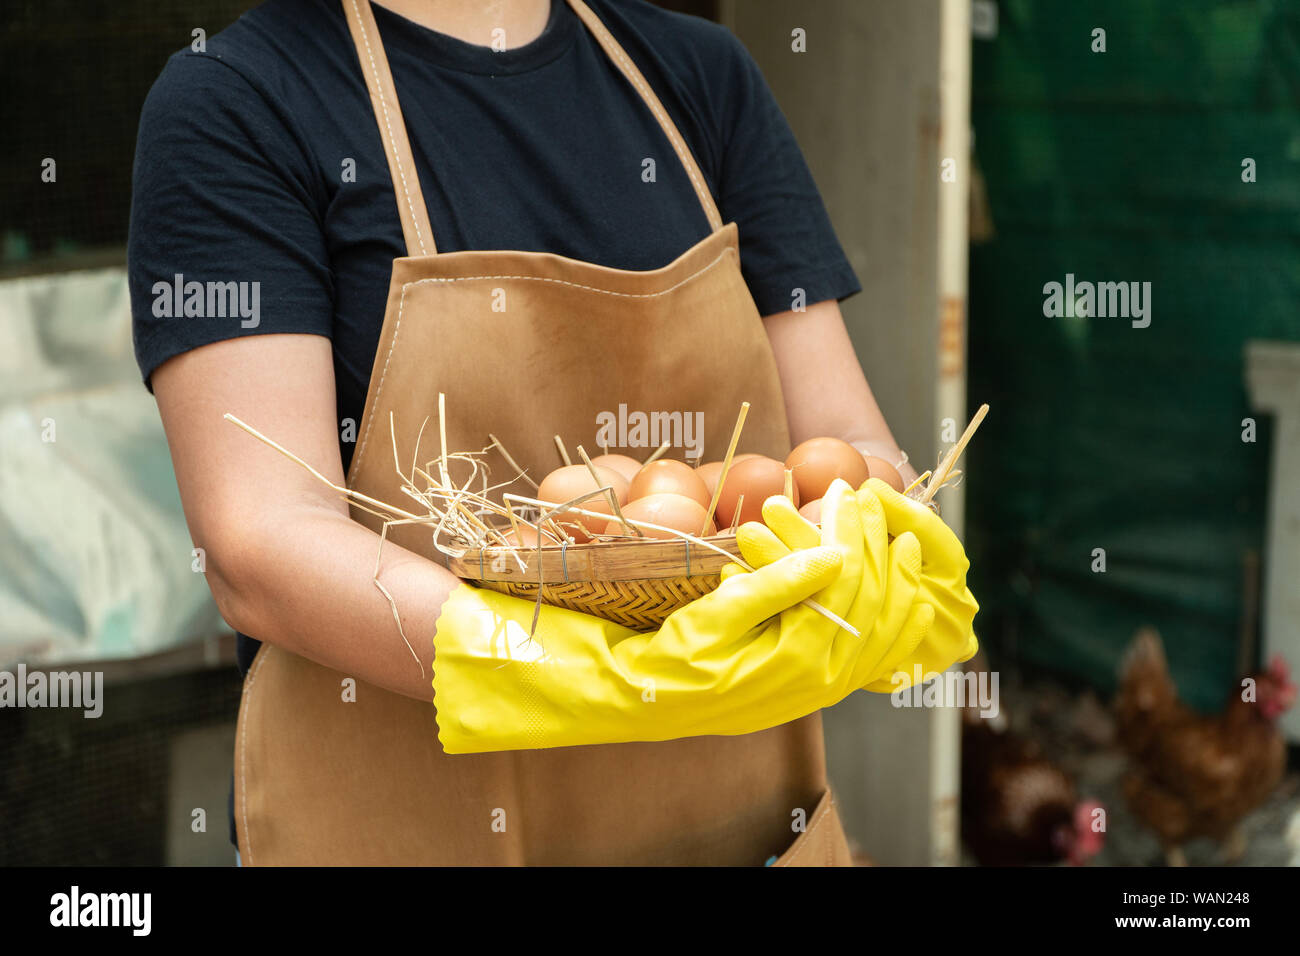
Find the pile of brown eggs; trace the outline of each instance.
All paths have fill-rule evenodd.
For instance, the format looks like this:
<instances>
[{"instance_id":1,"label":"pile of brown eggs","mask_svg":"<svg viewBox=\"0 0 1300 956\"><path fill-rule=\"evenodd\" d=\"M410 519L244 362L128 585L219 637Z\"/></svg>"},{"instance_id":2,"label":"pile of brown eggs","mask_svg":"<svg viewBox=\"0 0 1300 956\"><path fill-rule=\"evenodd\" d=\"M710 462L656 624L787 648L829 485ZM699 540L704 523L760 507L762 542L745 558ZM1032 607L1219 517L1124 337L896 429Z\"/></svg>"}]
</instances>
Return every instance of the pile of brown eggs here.
<instances>
[{"instance_id":1,"label":"pile of brown eggs","mask_svg":"<svg viewBox=\"0 0 1300 956\"><path fill-rule=\"evenodd\" d=\"M794 449L784 462L752 453L735 454L711 520L705 519L723 470L723 461L708 462L694 468L680 461L661 459L645 464L622 454L604 454L591 459L592 469L583 464L563 466L545 476L535 496L541 501L559 505L608 486L618 501L623 517L694 535L712 535L750 521L761 521L761 506L768 497L786 493L786 471L790 471L792 500L806 518L815 523L820 521L821 499L833 480L840 477L856 489L870 477L881 478L901 493L904 484L898 470L884 459L866 456L844 441L830 437L809 439ZM610 515L609 520L566 514L556 519L563 531L581 544L596 535L626 535L629 529L614 515L607 496L592 496L580 505L584 510ZM535 548L535 533L524 527L522 541L508 535L511 543ZM672 538L677 535L640 525L645 537Z\"/></svg>"}]
</instances>

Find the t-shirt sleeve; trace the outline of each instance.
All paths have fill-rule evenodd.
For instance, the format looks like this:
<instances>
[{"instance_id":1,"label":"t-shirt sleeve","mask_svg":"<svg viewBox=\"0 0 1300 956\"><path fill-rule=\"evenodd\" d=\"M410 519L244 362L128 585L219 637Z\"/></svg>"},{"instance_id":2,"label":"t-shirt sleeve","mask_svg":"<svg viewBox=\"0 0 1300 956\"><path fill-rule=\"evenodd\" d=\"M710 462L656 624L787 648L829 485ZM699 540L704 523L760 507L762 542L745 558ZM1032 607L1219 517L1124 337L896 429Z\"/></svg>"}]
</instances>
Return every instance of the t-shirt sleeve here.
<instances>
[{"instance_id":1,"label":"t-shirt sleeve","mask_svg":"<svg viewBox=\"0 0 1300 956\"><path fill-rule=\"evenodd\" d=\"M790 127L753 58L734 35L722 29L726 44L722 59L726 70L723 98L719 102L722 150L718 183L718 201L724 221L734 221L738 224L743 274L762 316L792 309L796 289L803 289L805 303L847 298L862 288L835 234L817 186Z\"/></svg>"},{"instance_id":2,"label":"t-shirt sleeve","mask_svg":"<svg viewBox=\"0 0 1300 956\"><path fill-rule=\"evenodd\" d=\"M168 358L203 345L242 335L276 333L332 334L333 290L321 216L322 190L288 116L236 69L212 55L185 52L172 57L151 90L142 111L134 165L128 260L135 353L146 387L154 370Z\"/></svg>"}]
</instances>

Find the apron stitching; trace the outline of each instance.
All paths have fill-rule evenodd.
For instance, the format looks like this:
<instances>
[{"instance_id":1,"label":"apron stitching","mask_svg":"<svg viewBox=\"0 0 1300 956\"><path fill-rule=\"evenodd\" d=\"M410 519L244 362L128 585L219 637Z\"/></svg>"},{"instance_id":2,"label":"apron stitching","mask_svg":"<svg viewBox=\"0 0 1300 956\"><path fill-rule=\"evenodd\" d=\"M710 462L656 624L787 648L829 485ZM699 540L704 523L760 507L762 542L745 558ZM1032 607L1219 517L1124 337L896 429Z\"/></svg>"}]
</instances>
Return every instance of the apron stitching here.
<instances>
[{"instance_id":1,"label":"apron stitching","mask_svg":"<svg viewBox=\"0 0 1300 956\"><path fill-rule=\"evenodd\" d=\"M624 293L548 277L521 275L488 275L426 278L403 284L398 311L389 348L375 393L375 405L379 401L388 369L400 330L407 290L412 286L430 283L450 283L468 281L497 280L522 280L552 283L618 297L645 299L665 296L710 270L725 258L731 250L729 246L710 262L672 286L654 293ZM368 445L368 439L375 417L371 415L365 423L365 429L350 472L358 473Z\"/></svg>"},{"instance_id":2,"label":"apron stitching","mask_svg":"<svg viewBox=\"0 0 1300 956\"><path fill-rule=\"evenodd\" d=\"M454 277L433 277L413 281L405 285L420 285L428 283L449 283L467 281L496 280L521 280L553 283L612 296L631 298L651 298L660 297L668 294L712 268L725 257L728 250L724 250L719 256L696 272L666 289L651 293L628 293L615 291L554 278L537 276L496 274Z\"/></svg>"},{"instance_id":3,"label":"apron stitching","mask_svg":"<svg viewBox=\"0 0 1300 956\"><path fill-rule=\"evenodd\" d=\"M825 866L829 868L833 865L835 848L833 839L826 841ZM828 813L834 809L834 800L833 795L829 798L828 807Z\"/></svg>"},{"instance_id":4,"label":"apron stitching","mask_svg":"<svg viewBox=\"0 0 1300 956\"><path fill-rule=\"evenodd\" d=\"M410 284L403 284L402 294L399 300L399 309L393 331L393 335L375 393L375 404L377 405L379 401L400 329L406 294ZM358 474L368 443L368 439L374 420L374 415L370 414L367 418L364 433L356 454L356 461L352 467Z\"/></svg>"},{"instance_id":5,"label":"apron stitching","mask_svg":"<svg viewBox=\"0 0 1300 956\"><path fill-rule=\"evenodd\" d=\"M368 36L369 31L363 28L362 34L384 117L384 122L388 133L389 147L396 158L396 167L402 182L402 186L421 252L425 253L426 249L410 193L403 164L396 145L381 78L374 59ZM350 0L359 20L361 16L356 0Z\"/></svg>"},{"instance_id":6,"label":"apron stitching","mask_svg":"<svg viewBox=\"0 0 1300 956\"><path fill-rule=\"evenodd\" d=\"M247 727L249 714L245 714L242 723L240 735L240 776L241 808L244 825L244 831L245 845L242 849L248 860L249 865L253 865L253 857L247 813L246 782L247 778L246 765L246 747ZM260 654L251 669L244 690L251 711L252 690L257 674L265 659L265 654Z\"/></svg>"},{"instance_id":7,"label":"apron stitching","mask_svg":"<svg viewBox=\"0 0 1300 956\"><path fill-rule=\"evenodd\" d=\"M679 132L675 136L667 130L673 125L655 95L644 82L637 69L616 43L612 51L606 48L607 53L611 52L621 64L626 64L629 69L624 71L625 77L631 81L659 123L685 170L700 200L705 207L706 218L714 232L722 224L711 196L695 176L693 156L689 158ZM608 30L601 23L601 32L608 35ZM715 215L718 221L714 223Z\"/></svg>"}]
</instances>

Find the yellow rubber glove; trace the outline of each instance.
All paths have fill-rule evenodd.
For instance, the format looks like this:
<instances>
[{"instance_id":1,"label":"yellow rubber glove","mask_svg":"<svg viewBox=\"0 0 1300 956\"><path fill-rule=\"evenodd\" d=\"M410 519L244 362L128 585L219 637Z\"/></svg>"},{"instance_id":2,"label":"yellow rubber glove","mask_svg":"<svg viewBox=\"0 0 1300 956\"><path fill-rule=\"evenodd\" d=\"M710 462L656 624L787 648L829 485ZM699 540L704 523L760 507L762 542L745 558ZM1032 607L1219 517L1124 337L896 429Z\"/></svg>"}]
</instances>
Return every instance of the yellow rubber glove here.
<instances>
[{"instance_id":1,"label":"yellow rubber glove","mask_svg":"<svg viewBox=\"0 0 1300 956\"><path fill-rule=\"evenodd\" d=\"M922 504L899 493L879 479L869 479L858 491L859 500L876 499L881 506L890 535L913 534L920 543L922 565L919 599L933 606L936 617L925 639L910 653L891 668L891 673L866 688L873 691L891 692L913 684L916 664L920 666L922 679L933 673L941 673L955 663L967 661L976 654L979 646L972 623L979 606L965 581L970 562L959 539L937 514ZM894 675L900 675L898 684L893 682Z\"/></svg>"},{"instance_id":2,"label":"yellow rubber glove","mask_svg":"<svg viewBox=\"0 0 1300 956\"><path fill-rule=\"evenodd\" d=\"M846 482L836 479L824 495L821 528L803 518L788 497L774 496L763 502L763 523L749 522L736 532L743 555L750 564L760 568L797 550L825 546L843 555L844 572L832 588L844 588L859 578L884 581L884 588L858 588L844 617L861 633L863 642L850 684L850 691L890 678L897 666L923 641L931 626L934 611L924 603L917 604L922 564L921 548L915 535L904 533L889 542L884 510L879 500L871 494L857 495ZM825 603L838 603L830 594L819 594L813 599Z\"/></svg>"},{"instance_id":3,"label":"yellow rubber glove","mask_svg":"<svg viewBox=\"0 0 1300 956\"><path fill-rule=\"evenodd\" d=\"M437 620L433 684L440 742L450 754L751 733L794 720L838 701L856 688L864 641L800 602L812 596L837 616L848 616L864 591L869 602L883 602L884 564L867 573L865 559L852 577L843 573L846 553L853 557L852 544L845 547L815 547L786 555L750 573L728 573L717 589L671 615L657 632L641 634L591 616L553 607L542 608L535 636L528 635L535 605L525 600L465 585L454 590ZM924 628L933 615L928 606L915 605L901 625ZM860 539L857 553L880 553L887 532L881 523L869 548ZM837 508L856 516L857 498L849 491Z\"/></svg>"}]
</instances>

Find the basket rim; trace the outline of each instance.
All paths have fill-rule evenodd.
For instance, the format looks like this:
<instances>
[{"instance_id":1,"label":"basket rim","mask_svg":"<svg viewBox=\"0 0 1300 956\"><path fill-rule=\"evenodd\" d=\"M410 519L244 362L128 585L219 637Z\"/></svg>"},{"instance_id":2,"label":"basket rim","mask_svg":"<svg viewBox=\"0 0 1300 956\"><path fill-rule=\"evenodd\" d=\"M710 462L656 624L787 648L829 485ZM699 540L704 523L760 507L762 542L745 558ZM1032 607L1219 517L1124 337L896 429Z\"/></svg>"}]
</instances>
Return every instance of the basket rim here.
<instances>
[{"instance_id":1,"label":"basket rim","mask_svg":"<svg viewBox=\"0 0 1300 956\"><path fill-rule=\"evenodd\" d=\"M447 557L447 568L458 576L469 580L551 584L648 580L716 575L731 559L716 551L690 541L658 538L547 546L543 548L515 549L500 546L470 550L460 557ZM703 539L727 551L729 555L739 558L740 552L735 535L715 535ZM513 550L523 562L524 570L509 554Z\"/></svg>"}]
</instances>

